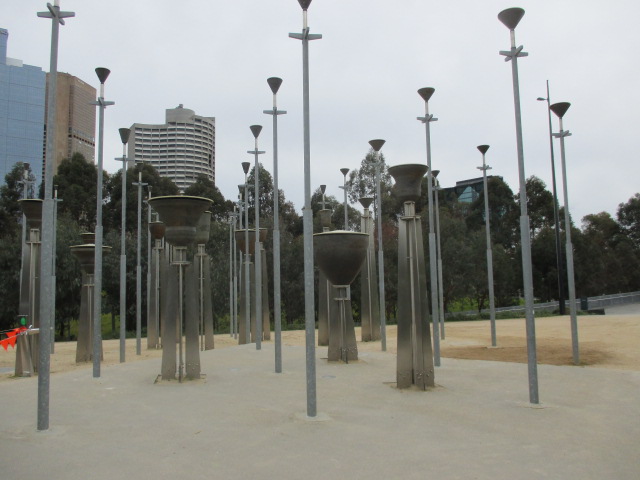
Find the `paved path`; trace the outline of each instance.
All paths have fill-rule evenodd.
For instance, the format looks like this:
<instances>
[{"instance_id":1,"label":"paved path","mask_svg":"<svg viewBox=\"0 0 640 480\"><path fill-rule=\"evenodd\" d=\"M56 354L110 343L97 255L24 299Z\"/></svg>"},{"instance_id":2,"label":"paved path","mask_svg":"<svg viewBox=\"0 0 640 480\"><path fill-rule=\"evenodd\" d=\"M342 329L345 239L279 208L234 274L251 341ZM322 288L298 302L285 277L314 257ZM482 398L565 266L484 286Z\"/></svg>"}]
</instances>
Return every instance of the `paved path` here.
<instances>
[{"instance_id":1,"label":"paved path","mask_svg":"<svg viewBox=\"0 0 640 480\"><path fill-rule=\"evenodd\" d=\"M4 382L0 396L0 460L3 478L90 480L130 478L161 479L410 479L596 479L637 480L640 476L639 436L640 428L640 372L591 368L539 366L541 407L533 408L528 402L526 365L520 364L443 359L443 366L437 369L437 388L428 392L395 389L395 356L389 353L365 352L358 363L346 365L325 362L326 348L318 350L318 421L310 421L305 414L304 347L284 346L284 374L273 374L273 346L265 343L259 352L251 345L203 352L202 361L206 382L153 384L160 367L159 358L102 368L103 378L93 380L90 369L57 374L52 379L50 431L36 432L36 378L24 378Z\"/></svg>"}]
</instances>

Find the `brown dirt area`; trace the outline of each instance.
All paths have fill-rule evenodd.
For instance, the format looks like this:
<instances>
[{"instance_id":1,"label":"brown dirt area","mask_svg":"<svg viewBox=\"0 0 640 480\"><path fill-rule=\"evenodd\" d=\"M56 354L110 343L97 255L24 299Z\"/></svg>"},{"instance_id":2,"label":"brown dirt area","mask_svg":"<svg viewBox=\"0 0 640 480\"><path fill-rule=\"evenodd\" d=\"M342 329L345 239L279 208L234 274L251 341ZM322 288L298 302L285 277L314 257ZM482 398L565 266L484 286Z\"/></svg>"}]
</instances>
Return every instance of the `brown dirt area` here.
<instances>
[{"instance_id":1,"label":"brown dirt area","mask_svg":"<svg viewBox=\"0 0 640 480\"><path fill-rule=\"evenodd\" d=\"M591 367L640 370L640 315L594 315L578 317L578 331L580 350L580 365ZM489 321L445 322L445 339L441 341L441 357L450 358L527 363L525 319L496 320L497 347L491 348ZM537 359L539 364L573 365L570 328L570 320L568 316L536 318ZM51 374L77 369L91 368L91 363L75 364L76 342L58 342L55 346L55 352L51 357ZM161 357L161 350L148 350L143 337L141 355L136 355L136 339L126 339L126 362ZM119 364L119 340L104 340L103 344L104 356L103 366ZM5 371L14 367L15 351L10 348L6 351L0 348L0 367L5 372L0 374L0 382L11 378L13 372ZM304 345L304 331L283 331L282 339L283 345ZM238 343L227 334L215 335L215 348L229 348ZM387 350L391 353L396 353L396 325L389 325L387 329ZM363 351L380 351L380 342L358 342L358 350ZM356 338L360 338L360 330L356 327Z\"/></svg>"}]
</instances>

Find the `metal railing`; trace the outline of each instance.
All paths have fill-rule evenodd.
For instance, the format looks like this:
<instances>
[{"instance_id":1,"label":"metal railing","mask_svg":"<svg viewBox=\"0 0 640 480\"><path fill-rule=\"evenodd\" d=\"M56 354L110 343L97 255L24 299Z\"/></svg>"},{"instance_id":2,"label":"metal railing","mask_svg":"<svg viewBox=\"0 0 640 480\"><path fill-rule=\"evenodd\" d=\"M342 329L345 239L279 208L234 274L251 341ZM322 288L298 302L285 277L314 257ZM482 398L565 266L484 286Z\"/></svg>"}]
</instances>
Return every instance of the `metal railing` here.
<instances>
[{"instance_id":1,"label":"metal railing","mask_svg":"<svg viewBox=\"0 0 640 480\"><path fill-rule=\"evenodd\" d=\"M636 303L640 303L640 291L636 292L622 293L582 298L576 299L576 309L584 311L602 309L606 307ZM559 308L559 301L551 301L553 302L538 303L534 304L534 311L552 311ZM503 307L495 308L496 313L503 312L525 312L524 304L515 306ZM459 315L463 316L470 315L478 315L478 310L470 310L459 312L447 312L445 316ZM481 313L489 314L489 309L482 309ZM569 301L564 301L568 305Z\"/></svg>"}]
</instances>

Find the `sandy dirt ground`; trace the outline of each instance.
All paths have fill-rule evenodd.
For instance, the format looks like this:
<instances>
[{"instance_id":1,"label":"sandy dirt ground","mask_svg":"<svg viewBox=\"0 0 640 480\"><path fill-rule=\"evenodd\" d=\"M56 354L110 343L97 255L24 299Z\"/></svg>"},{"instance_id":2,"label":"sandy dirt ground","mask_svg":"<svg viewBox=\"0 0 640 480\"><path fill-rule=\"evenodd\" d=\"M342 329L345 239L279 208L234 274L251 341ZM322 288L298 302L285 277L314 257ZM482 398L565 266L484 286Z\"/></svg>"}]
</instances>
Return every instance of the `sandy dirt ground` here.
<instances>
[{"instance_id":1,"label":"sandy dirt ground","mask_svg":"<svg viewBox=\"0 0 640 480\"><path fill-rule=\"evenodd\" d=\"M640 315L593 315L578 317L578 325L581 365L591 367L640 370ZM441 341L441 357L450 358L527 363L525 319L497 320L497 347L491 347L490 328L489 321L445 322L445 339ZM570 320L568 316L536 318L537 359L539 364L562 365L573 365L570 328ZM58 342L55 346L55 352L51 357L51 374L77 369L92 368L92 363L77 364L75 360L76 342ZM129 362L161 357L161 350L150 350L146 348L146 339L142 338L141 355L136 355L136 339L127 339L125 360ZM15 352L10 346L7 352L0 348L0 382L12 378L15 361ZM119 363L119 340L104 340L103 345L105 367ZM282 333L283 345L304 345L304 331L286 331ZM232 339L228 334L215 335L215 348L229 348L237 345L237 340ZM393 355L396 351L396 325L389 325L387 329L387 351ZM359 351L380 351L380 342L358 342ZM356 327L356 338L360 338L360 329Z\"/></svg>"}]
</instances>

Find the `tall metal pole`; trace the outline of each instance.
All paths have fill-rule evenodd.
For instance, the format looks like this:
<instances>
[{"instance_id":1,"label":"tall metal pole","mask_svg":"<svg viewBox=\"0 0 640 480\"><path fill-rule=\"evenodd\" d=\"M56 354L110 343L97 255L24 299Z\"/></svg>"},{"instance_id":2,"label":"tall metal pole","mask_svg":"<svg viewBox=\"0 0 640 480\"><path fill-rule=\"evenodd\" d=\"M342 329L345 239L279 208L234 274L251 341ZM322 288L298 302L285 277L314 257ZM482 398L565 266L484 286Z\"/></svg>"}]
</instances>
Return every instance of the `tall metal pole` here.
<instances>
[{"instance_id":1,"label":"tall metal pole","mask_svg":"<svg viewBox=\"0 0 640 480\"><path fill-rule=\"evenodd\" d=\"M255 250L254 254L255 270L255 281L256 291L255 295L256 329L256 350L261 350L262 332L262 269L260 241L259 198L259 178L260 174L259 155L266 152L258 150L258 137L262 129L261 125L252 125L250 128L254 136L255 146L254 150L246 152L254 155L254 210L255 218L254 222L255 232Z\"/></svg>"},{"instance_id":2,"label":"tall metal pole","mask_svg":"<svg viewBox=\"0 0 640 480\"><path fill-rule=\"evenodd\" d=\"M54 137L56 118L57 71L59 24L65 25L64 18L76 16L74 12L60 11L59 1L56 0L53 6L47 2L48 11L36 13L38 17L52 19L52 26L50 63L50 70L48 84L49 93L47 103L47 126L50 134L46 138L45 175L45 186L42 217L42 226L41 249L42 253L40 282L41 286L38 383L37 429L41 431L49 429L49 397L50 375L50 327L54 313L50 307L53 293L51 280L52 266L52 249L55 232L53 228L53 206L54 200L52 196L53 172L55 164Z\"/></svg>"},{"instance_id":3,"label":"tall metal pole","mask_svg":"<svg viewBox=\"0 0 640 480\"><path fill-rule=\"evenodd\" d=\"M152 197L151 193L152 189L152 185L147 185L148 196L146 201L147 209L147 226L146 230L147 238L147 263L146 286L146 294L147 312L146 316L147 322L147 332L148 332L151 308L150 306L151 292L151 237L149 229L149 225L152 220L152 210L149 201ZM156 328L156 338L159 338L159 332ZM152 348L158 348L157 344ZM149 338L149 334L147 333L147 338Z\"/></svg>"},{"instance_id":4,"label":"tall metal pole","mask_svg":"<svg viewBox=\"0 0 640 480\"><path fill-rule=\"evenodd\" d=\"M559 117L559 133L554 133L553 136L560 139L562 175L564 200L565 233L566 241L567 276L568 284L571 321L571 328L573 359L575 365L580 364L579 355L578 328L577 321L573 252L571 237L571 224L569 208L565 153L564 138L571 135L571 132L563 130L563 117L571 104L567 102L560 102L550 106L550 109Z\"/></svg>"},{"instance_id":5,"label":"tall metal pole","mask_svg":"<svg viewBox=\"0 0 640 480\"><path fill-rule=\"evenodd\" d=\"M548 124L552 179L552 190L554 202L554 221L556 248L557 276L558 281L559 309L560 315L565 315L566 311L565 304L565 296L563 268L564 259L561 244L559 218L559 206L556 185L556 177L552 127L550 103L549 81L547 80L546 84L547 94L546 98L538 97L537 101L546 101L547 105Z\"/></svg>"},{"instance_id":6,"label":"tall metal pole","mask_svg":"<svg viewBox=\"0 0 640 480\"><path fill-rule=\"evenodd\" d=\"M100 67L96 69L96 73L100 81L100 95L97 101L92 103L99 107L99 126L98 149L97 176L97 189L95 243L94 299L93 327L93 378L100 378L101 347L102 341L101 335L102 319L102 300L101 296L102 290L102 257L103 237L102 214L103 164L104 134L104 112L106 107L115 103L113 102L104 100L104 84L110 73L108 69Z\"/></svg>"},{"instance_id":7,"label":"tall metal pole","mask_svg":"<svg viewBox=\"0 0 640 480\"><path fill-rule=\"evenodd\" d=\"M347 195L347 191L346 176L350 169L346 168L341 168L340 170L344 177L343 186L339 187L340 188L344 190L344 229L345 231L349 230L348 223L348 212Z\"/></svg>"},{"instance_id":8,"label":"tall metal pole","mask_svg":"<svg viewBox=\"0 0 640 480\"><path fill-rule=\"evenodd\" d=\"M440 170L434 170L433 173L434 186L433 184L435 203L435 220L437 252L437 263L439 306L439 319L441 338L443 341L445 338L444 313L443 288L442 256L441 245L440 224L438 191L440 190L439 182L437 178Z\"/></svg>"},{"instance_id":9,"label":"tall metal pole","mask_svg":"<svg viewBox=\"0 0 640 480\"><path fill-rule=\"evenodd\" d=\"M233 337L233 317L234 311L233 307L234 301L234 278L233 249L234 225L236 220L235 205L234 208L234 213L230 214L229 219L229 289L229 324L230 336Z\"/></svg>"},{"instance_id":10,"label":"tall metal pole","mask_svg":"<svg viewBox=\"0 0 640 480\"><path fill-rule=\"evenodd\" d=\"M121 207L121 239L120 272L120 330L120 364L125 362L126 319L126 234L126 209L127 191L126 187L127 171L126 145L128 142L131 130L127 128L120 128L119 132L123 146L123 155L121 159L115 159L122 161L122 176L121 188L122 192Z\"/></svg>"},{"instance_id":11,"label":"tall metal pole","mask_svg":"<svg viewBox=\"0 0 640 480\"><path fill-rule=\"evenodd\" d=\"M311 200L310 165L310 123L309 100L309 54L308 47L309 41L323 38L318 34L310 34L310 30L307 24L307 10L312 0L298 0L303 12L303 28L301 34L290 33L289 37L302 41L303 59L303 112L304 134L304 186L305 204L303 214L304 248L305 317L306 371L307 417L316 417L317 411L315 341L314 280L313 251L313 230Z\"/></svg>"},{"instance_id":12,"label":"tall metal pole","mask_svg":"<svg viewBox=\"0 0 640 480\"><path fill-rule=\"evenodd\" d=\"M505 61L512 61L512 75L515 115L517 150L520 190L519 194L521 211L520 224L523 273L523 284L525 300L526 326L528 361L529 398L531 403L539 404L538 386L536 342L534 308L531 250L529 217L527 211L526 179L525 175L520 102L517 58L529 55L522 51L523 47L516 47L515 36L515 28L524 15L524 10L520 8L509 8L499 13L498 18L510 31L511 47L509 51L499 51L500 55L506 56Z\"/></svg>"},{"instance_id":13,"label":"tall metal pole","mask_svg":"<svg viewBox=\"0 0 640 480\"><path fill-rule=\"evenodd\" d=\"M273 171L274 191L274 202L273 209L274 213L273 228L273 262L274 294L274 317L275 351L275 373L282 373L281 317L281 283L280 236L279 213L279 196L278 173L278 146L277 119L278 115L286 114L286 111L277 109L277 93L282 83L282 79L275 77L269 77L267 82L273 94L273 106L272 110L264 110L263 114L269 114L273 116L273 157L274 167Z\"/></svg>"},{"instance_id":14,"label":"tall metal pole","mask_svg":"<svg viewBox=\"0 0 640 480\"><path fill-rule=\"evenodd\" d=\"M56 249L57 227L57 217L58 203L62 201L58 196L57 185L54 185L54 190L53 197L54 201L53 206L53 230L56 234L53 235L52 248L52 262L51 266L52 270L51 281L52 288L50 300L50 308L53 313L51 320L50 336L51 351L52 355L54 353L55 339L55 320L56 298L56 287L57 283L56 278L56 262L57 254Z\"/></svg>"},{"instance_id":15,"label":"tall metal pole","mask_svg":"<svg viewBox=\"0 0 640 480\"><path fill-rule=\"evenodd\" d=\"M141 226L142 192L143 187L149 185L142 182L142 162L140 162L140 169L138 172L138 182L134 182L133 185L138 187L137 229L137 239L136 262L136 355L141 355L141 315L142 295L141 291L142 287L141 247Z\"/></svg>"},{"instance_id":16,"label":"tall metal pole","mask_svg":"<svg viewBox=\"0 0 640 480\"><path fill-rule=\"evenodd\" d=\"M428 171L427 176L428 215L429 221L429 254L431 297L431 307L433 327L434 366L440 366L440 339L438 315L438 294L437 271L437 259L434 217L433 198L433 179L431 161L430 123L439 120L429 113L429 109L428 102L436 89L429 87L418 89L418 94L423 98L425 105L425 116L416 118L425 124L426 140L427 162Z\"/></svg>"},{"instance_id":17,"label":"tall metal pole","mask_svg":"<svg viewBox=\"0 0 640 480\"><path fill-rule=\"evenodd\" d=\"M246 343L251 343L251 330L250 326L251 320L251 304L250 269L249 237L248 196L248 179L247 177L250 166L250 162L242 162L243 170L245 174L244 191L245 237L245 308L245 319L246 333L245 335Z\"/></svg>"},{"instance_id":18,"label":"tall metal pole","mask_svg":"<svg viewBox=\"0 0 640 480\"><path fill-rule=\"evenodd\" d=\"M489 208L487 170L492 168L485 163L485 155L489 148L489 145L480 145L476 148L481 152L482 156L483 165L477 168L483 171L483 189L484 195L485 217L486 249L487 267L490 313L491 345L495 348L497 345L494 291L493 269L492 250L492 245L490 231L490 213Z\"/></svg>"},{"instance_id":19,"label":"tall metal pole","mask_svg":"<svg viewBox=\"0 0 640 480\"><path fill-rule=\"evenodd\" d=\"M382 210L381 187L381 179L382 159L379 152L386 140L379 139L375 139L368 142L374 151L376 194L376 213L377 229L378 251L378 275L379 297L379 310L381 341L381 351L387 351L386 340L386 310L385 293L384 270L384 259L382 237Z\"/></svg>"}]
</instances>

